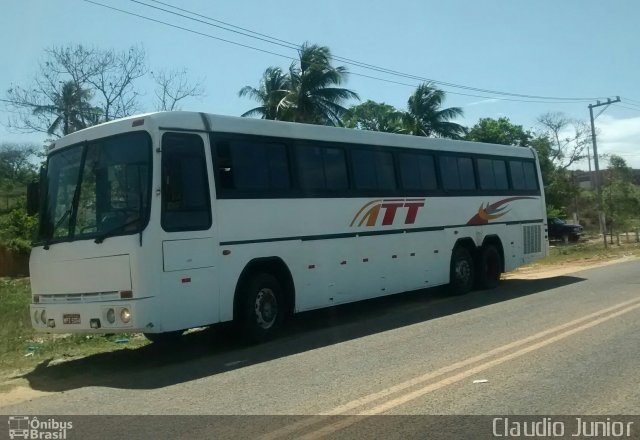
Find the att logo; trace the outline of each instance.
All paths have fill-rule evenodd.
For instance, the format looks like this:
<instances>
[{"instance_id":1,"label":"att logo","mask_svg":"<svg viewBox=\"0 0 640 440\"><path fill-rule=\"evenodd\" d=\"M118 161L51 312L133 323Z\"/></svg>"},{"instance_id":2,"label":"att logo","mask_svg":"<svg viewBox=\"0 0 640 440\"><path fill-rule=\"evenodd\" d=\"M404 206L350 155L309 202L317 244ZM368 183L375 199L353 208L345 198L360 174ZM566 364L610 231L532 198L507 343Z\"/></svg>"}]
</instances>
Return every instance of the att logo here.
<instances>
[{"instance_id":1,"label":"att logo","mask_svg":"<svg viewBox=\"0 0 640 440\"><path fill-rule=\"evenodd\" d=\"M380 225L384 226L394 224L396 214L400 209L404 214L404 225L414 224L420 208L424 207L425 202L424 198L405 198L401 199L380 199L369 202L362 206L353 219L350 226L377 226L381 211L384 211Z\"/></svg>"}]
</instances>

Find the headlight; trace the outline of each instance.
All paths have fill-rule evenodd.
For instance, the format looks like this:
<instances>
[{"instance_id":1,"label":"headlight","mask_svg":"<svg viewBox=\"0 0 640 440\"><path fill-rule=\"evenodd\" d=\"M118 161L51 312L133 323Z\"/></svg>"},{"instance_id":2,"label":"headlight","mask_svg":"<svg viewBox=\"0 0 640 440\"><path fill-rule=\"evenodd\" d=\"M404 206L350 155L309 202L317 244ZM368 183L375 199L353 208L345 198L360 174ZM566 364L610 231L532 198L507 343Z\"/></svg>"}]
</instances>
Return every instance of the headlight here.
<instances>
[{"instance_id":1,"label":"headlight","mask_svg":"<svg viewBox=\"0 0 640 440\"><path fill-rule=\"evenodd\" d=\"M131 314L129 310L126 308L122 308L120 312L120 317L123 323L127 323L129 322L131 318Z\"/></svg>"},{"instance_id":2,"label":"headlight","mask_svg":"<svg viewBox=\"0 0 640 440\"><path fill-rule=\"evenodd\" d=\"M46 311L47 310L43 309L40 314L40 319L43 324L45 324L47 322L46 319Z\"/></svg>"},{"instance_id":3,"label":"headlight","mask_svg":"<svg viewBox=\"0 0 640 440\"><path fill-rule=\"evenodd\" d=\"M107 321L111 324L113 324L115 321L115 311L113 308L109 308L106 315Z\"/></svg>"},{"instance_id":4,"label":"headlight","mask_svg":"<svg viewBox=\"0 0 640 440\"><path fill-rule=\"evenodd\" d=\"M39 315L40 311L35 309L33 317L36 324L38 324L40 323L39 319Z\"/></svg>"}]
</instances>

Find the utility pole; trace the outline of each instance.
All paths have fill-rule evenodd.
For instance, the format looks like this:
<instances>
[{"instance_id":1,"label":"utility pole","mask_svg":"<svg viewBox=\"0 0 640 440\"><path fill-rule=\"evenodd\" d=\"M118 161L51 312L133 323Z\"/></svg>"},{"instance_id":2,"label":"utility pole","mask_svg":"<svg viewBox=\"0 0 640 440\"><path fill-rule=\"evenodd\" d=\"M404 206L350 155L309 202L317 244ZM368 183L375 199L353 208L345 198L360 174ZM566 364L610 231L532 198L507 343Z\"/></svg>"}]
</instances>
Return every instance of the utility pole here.
<instances>
[{"instance_id":1,"label":"utility pole","mask_svg":"<svg viewBox=\"0 0 640 440\"><path fill-rule=\"evenodd\" d=\"M604 248L607 249L606 228L606 222L602 205L602 192L600 183L599 162L597 147L595 127L594 123L593 108L601 106L607 106L614 103L620 102L620 98L618 95L615 100L607 99L607 102L602 103L598 100L596 104L589 104L588 106L590 113L590 117L592 137L593 151L595 174L594 179L596 190L597 206L600 229L603 236Z\"/></svg>"}]
</instances>

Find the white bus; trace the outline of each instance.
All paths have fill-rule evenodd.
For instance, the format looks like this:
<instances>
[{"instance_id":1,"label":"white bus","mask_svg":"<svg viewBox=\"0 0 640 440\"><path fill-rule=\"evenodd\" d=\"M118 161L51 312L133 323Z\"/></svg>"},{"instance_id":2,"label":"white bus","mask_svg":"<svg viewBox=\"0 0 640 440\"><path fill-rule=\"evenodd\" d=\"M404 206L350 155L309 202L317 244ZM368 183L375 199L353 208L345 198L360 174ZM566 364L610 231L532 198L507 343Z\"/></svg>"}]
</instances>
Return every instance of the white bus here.
<instances>
[{"instance_id":1,"label":"white bus","mask_svg":"<svg viewBox=\"0 0 640 440\"><path fill-rule=\"evenodd\" d=\"M446 284L453 295L475 288L493 288L503 273L548 254L544 195L537 156L532 149L328 127L185 112L162 112L117 120L67 135L50 147L38 197L33 186L29 191L29 207L40 206L40 230L31 253L32 323L36 330L51 332L143 332L152 340L168 339L187 329L233 320L247 337L258 341L270 337L292 313Z\"/></svg>"}]
</instances>

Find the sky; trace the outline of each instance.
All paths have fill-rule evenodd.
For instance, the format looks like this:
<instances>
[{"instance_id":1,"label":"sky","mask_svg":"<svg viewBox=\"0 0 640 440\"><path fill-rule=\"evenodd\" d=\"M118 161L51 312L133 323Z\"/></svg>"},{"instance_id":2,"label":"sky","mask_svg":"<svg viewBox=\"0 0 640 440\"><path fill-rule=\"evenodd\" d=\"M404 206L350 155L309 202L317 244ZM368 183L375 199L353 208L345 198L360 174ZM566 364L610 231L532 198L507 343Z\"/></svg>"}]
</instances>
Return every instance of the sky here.
<instances>
[{"instance_id":1,"label":"sky","mask_svg":"<svg viewBox=\"0 0 640 440\"><path fill-rule=\"evenodd\" d=\"M335 55L411 75L467 87L536 96L587 99L566 103L554 99L508 98L542 102L503 101L506 96L441 85L448 95L444 105L463 107L465 117L457 121L470 127L483 117L506 117L527 129L536 129L536 117L547 112L561 112L578 120L589 122L588 104L603 98L620 96L622 103L610 106L596 120L599 153L620 154L633 168L640 168L640 33L638 22L640 3L636 0L518 0L453 0L443 1L421 0L326 0L322 2L297 0L238 0L213 2L209 0L162 0L184 9L296 44L307 42L328 46ZM182 103L182 109L237 116L255 105L250 99L238 97L238 91L245 85L257 86L261 75L267 66L287 67L296 55L295 51L152 9L139 2L167 8L152 0L94 0L101 3L210 35L198 35L114 11L82 0L1 0L0 31L0 98L11 85L29 86L47 47L80 44L99 48L125 50L134 45L144 46L151 69L187 68L191 77L203 79L207 96ZM363 101L369 99L405 109L408 97L420 81L346 65L351 73L345 86L358 93ZM10 113L0 104L0 141L43 142L44 136L37 134L19 134L6 126ZM141 108L153 110L151 78L142 81ZM268 54L211 38L222 38L278 54ZM371 79L362 74L387 80Z\"/></svg>"}]
</instances>

